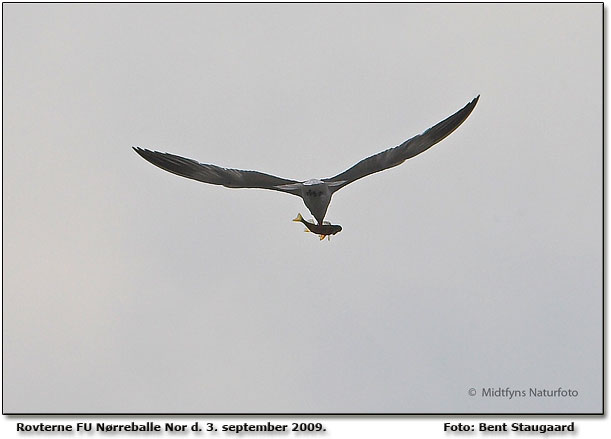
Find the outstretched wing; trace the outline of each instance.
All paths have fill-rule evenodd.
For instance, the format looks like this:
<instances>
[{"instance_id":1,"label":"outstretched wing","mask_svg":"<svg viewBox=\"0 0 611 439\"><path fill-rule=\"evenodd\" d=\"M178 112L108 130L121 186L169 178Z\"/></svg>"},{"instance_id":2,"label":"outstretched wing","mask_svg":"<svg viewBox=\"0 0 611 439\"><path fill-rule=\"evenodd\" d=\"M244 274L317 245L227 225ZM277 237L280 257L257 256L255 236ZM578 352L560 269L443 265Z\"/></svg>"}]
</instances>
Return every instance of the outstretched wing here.
<instances>
[{"instance_id":1,"label":"outstretched wing","mask_svg":"<svg viewBox=\"0 0 611 439\"><path fill-rule=\"evenodd\" d=\"M401 164L406 160L415 156L421 153L442 140L450 134L463 123L473 110L479 99L479 95L456 113L420 134L406 141L400 145L389 149L367 158L361 161L349 169L331 178L324 179L329 185L333 192L338 190L346 185L363 177Z\"/></svg>"},{"instance_id":2,"label":"outstretched wing","mask_svg":"<svg viewBox=\"0 0 611 439\"><path fill-rule=\"evenodd\" d=\"M250 171L225 168L213 165L200 163L194 160L167 153L152 151L137 147L132 148L142 157L146 160L162 169L180 176L211 184L220 185L230 188L256 188L276 190L296 195L300 195L296 188L300 184L296 181L281 178L255 171Z\"/></svg>"}]
</instances>

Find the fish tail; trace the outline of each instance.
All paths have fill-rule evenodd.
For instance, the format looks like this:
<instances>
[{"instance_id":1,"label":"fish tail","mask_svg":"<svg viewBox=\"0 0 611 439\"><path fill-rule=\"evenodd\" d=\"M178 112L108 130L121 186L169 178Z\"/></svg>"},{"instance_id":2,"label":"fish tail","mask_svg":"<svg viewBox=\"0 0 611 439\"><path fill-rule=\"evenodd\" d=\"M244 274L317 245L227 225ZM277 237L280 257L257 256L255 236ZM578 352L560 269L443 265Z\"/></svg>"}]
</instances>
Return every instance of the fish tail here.
<instances>
[{"instance_id":1,"label":"fish tail","mask_svg":"<svg viewBox=\"0 0 611 439\"><path fill-rule=\"evenodd\" d=\"M298 222L302 222L303 220L303 218L299 212L297 216L297 217L291 221Z\"/></svg>"}]
</instances>

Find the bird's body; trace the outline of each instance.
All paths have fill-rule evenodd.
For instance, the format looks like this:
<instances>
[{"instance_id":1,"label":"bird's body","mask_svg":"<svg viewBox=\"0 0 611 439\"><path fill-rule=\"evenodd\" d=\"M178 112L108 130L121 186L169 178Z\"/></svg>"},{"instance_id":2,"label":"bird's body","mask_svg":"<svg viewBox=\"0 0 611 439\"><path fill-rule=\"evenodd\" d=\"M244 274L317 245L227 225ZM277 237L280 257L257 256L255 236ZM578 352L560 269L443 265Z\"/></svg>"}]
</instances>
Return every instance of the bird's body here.
<instances>
[{"instance_id":1,"label":"bird's body","mask_svg":"<svg viewBox=\"0 0 611 439\"><path fill-rule=\"evenodd\" d=\"M327 184L321 180L314 179L304 182L301 188L301 196L306 206L315 217L319 224L322 224L325 215L331 200L332 193Z\"/></svg>"},{"instance_id":2,"label":"bird's body","mask_svg":"<svg viewBox=\"0 0 611 439\"><path fill-rule=\"evenodd\" d=\"M277 177L256 171L249 171L225 168L214 165L200 163L194 160L170 154L134 147L135 151L149 162L169 172L206 183L220 185L231 188L259 188L280 191L301 197L318 223L322 226L332 195L341 188L365 176L396 166L421 153L445 138L463 123L473 110L478 101L479 95L459 111L422 133L393 148L388 149L365 159L343 172L333 177L320 179L313 179L301 182Z\"/></svg>"}]
</instances>

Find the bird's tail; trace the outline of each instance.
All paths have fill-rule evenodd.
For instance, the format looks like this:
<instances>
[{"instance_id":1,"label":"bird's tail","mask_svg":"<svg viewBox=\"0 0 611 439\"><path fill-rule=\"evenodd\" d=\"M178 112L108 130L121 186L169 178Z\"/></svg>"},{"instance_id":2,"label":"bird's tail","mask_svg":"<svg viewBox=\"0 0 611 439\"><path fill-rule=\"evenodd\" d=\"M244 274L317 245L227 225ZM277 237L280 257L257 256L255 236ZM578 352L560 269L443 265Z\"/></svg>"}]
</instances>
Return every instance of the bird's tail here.
<instances>
[{"instance_id":1,"label":"bird's tail","mask_svg":"<svg viewBox=\"0 0 611 439\"><path fill-rule=\"evenodd\" d=\"M303 220L302 214L298 213L297 217L291 221L298 222L302 222Z\"/></svg>"}]
</instances>

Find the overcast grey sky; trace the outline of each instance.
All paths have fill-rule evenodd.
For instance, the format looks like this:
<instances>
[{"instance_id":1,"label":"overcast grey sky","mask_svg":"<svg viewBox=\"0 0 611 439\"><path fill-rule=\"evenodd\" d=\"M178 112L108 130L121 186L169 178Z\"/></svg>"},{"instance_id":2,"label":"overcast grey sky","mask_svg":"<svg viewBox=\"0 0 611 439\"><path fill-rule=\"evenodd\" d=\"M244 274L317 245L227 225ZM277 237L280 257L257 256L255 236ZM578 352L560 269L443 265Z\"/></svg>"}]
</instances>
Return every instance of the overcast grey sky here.
<instances>
[{"instance_id":1,"label":"overcast grey sky","mask_svg":"<svg viewBox=\"0 0 611 439\"><path fill-rule=\"evenodd\" d=\"M602 186L602 4L578 4L186 5L4 4L3 216L4 410L10 412L590 412L601 410ZM300 199L273 191L228 189L183 179L154 167L132 151L134 144L224 166L256 170L298 180L333 176L363 158L405 141L456 111L480 93L482 98L469 119L443 142L401 166L360 180L335 194L326 218L344 230L323 243L291 221L298 212L310 216ZM484 398L478 393L487 388L577 389L578 398Z\"/></svg>"}]
</instances>

